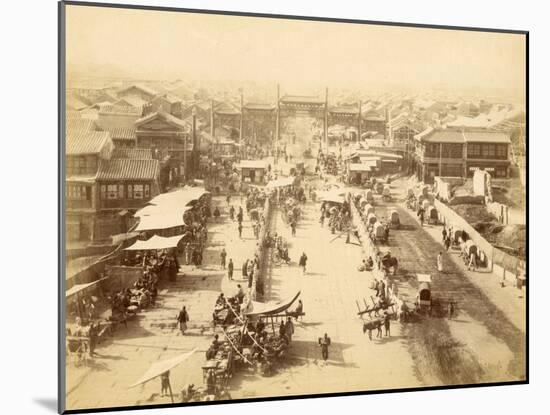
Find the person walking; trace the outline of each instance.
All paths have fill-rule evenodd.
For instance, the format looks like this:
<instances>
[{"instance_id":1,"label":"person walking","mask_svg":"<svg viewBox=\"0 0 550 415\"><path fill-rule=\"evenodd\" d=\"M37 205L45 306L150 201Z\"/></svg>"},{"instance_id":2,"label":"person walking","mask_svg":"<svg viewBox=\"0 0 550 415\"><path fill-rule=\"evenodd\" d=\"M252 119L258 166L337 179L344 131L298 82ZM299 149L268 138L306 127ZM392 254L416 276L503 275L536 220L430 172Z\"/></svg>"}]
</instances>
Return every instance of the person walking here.
<instances>
[{"instance_id":1,"label":"person walking","mask_svg":"<svg viewBox=\"0 0 550 415\"><path fill-rule=\"evenodd\" d=\"M234 221L235 217L235 209L233 205L232 204L229 210L229 216L231 221Z\"/></svg>"},{"instance_id":2,"label":"person walking","mask_svg":"<svg viewBox=\"0 0 550 415\"><path fill-rule=\"evenodd\" d=\"M389 337L390 335L390 323L391 325L390 319L390 315L386 312L384 315L384 320L385 336Z\"/></svg>"},{"instance_id":3,"label":"person walking","mask_svg":"<svg viewBox=\"0 0 550 415\"><path fill-rule=\"evenodd\" d=\"M454 310L455 312L454 306L454 302L451 300L448 304L448 319L452 319L454 316Z\"/></svg>"},{"instance_id":4,"label":"person walking","mask_svg":"<svg viewBox=\"0 0 550 415\"><path fill-rule=\"evenodd\" d=\"M321 349L322 359L326 362L329 356L329 348L331 344L331 340L327 333L325 333L323 338L319 338L318 342Z\"/></svg>"},{"instance_id":5,"label":"person walking","mask_svg":"<svg viewBox=\"0 0 550 415\"><path fill-rule=\"evenodd\" d=\"M447 238L447 231L445 227L446 226L443 226L442 235L442 241L444 244Z\"/></svg>"},{"instance_id":6,"label":"person walking","mask_svg":"<svg viewBox=\"0 0 550 415\"><path fill-rule=\"evenodd\" d=\"M190 242L187 242L185 246L185 261L186 265L190 265L191 261L191 257L192 249Z\"/></svg>"},{"instance_id":7,"label":"person walking","mask_svg":"<svg viewBox=\"0 0 550 415\"><path fill-rule=\"evenodd\" d=\"M303 252L300 258L299 262L299 266L302 267L303 273L304 276L306 273L307 259L308 259L306 254Z\"/></svg>"},{"instance_id":8,"label":"person walking","mask_svg":"<svg viewBox=\"0 0 550 415\"><path fill-rule=\"evenodd\" d=\"M290 225L291 227L291 233L294 238L296 235L296 224L293 220Z\"/></svg>"},{"instance_id":9,"label":"person walking","mask_svg":"<svg viewBox=\"0 0 550 415\"><path fill-rule=\"evenodd\" d=\"M239 238L242 238L242 228L243 230L242 222L239 222L238 227Z\"/></svg>"},{"instance_id":10,"label":"person walking","mask_svg":"<svg viewBox=\"0 0 550 415\"><path fill-rule=\"evenodd\" d=\"M450 235L447 235L446 239L445 237L444 246L446 251L450 251L449 250L451 244L451 240Z\"/></svg>"},{"instance_id":11,"label":"person walking","mask_svg":"<svg viewBox=\"0 0 550 415\"><path fill-rule=\"evenodd\" d=\"M169 375L170 377L170 371L167 371L162 373L160 377L161 379L161 396L163 397L169 394L172 398L172 393Z\"/></svg>"},{"instance_id":12,"label":"person walking","mask_svg":"<svg viewBox=\"0 0 550 415\"><path fill-rule=\"evenodd\" d=\"M473 251L470 255L470 258L468 266L468 270L471 271L469 270L475 271L476 269L476 256L474 252Z\"/></svg>"},{"instance_id":13,"label":"person walking","mask_svg":"<svg viewBox=\"0 0 550 415\"><path fill-rule=\"evenodd\" d=\"M234 266L232 259L232 258L229 259L228 268L228 278L229 280L233 280L233 276Z\"/></svg>"},{"instance_id":14,"label":"person walking","mask_svg":"<svg viewBox=\"0 0 550 415\"><path fill-rule=\"evenodd\" d=\"M242 268L242 275L243 279L246 279L247 275L248 263L249 260L248 259L243 263Z\"/></svg>"},{"instance_id":15,"label":"person walking","mask_svg":"<svg viewBox=\"0 0 550 415\"><path fill-rule=\"evenodd\" d=\"M437 269L439 273L443 273L443 259L442 252L440 251L437 257Z\"/></svg>"},{"instance_id":16,"label":"person walking","mask_svg":"<svg viewBox=\"0 0 550 415\"><path fill-rule=\"evenodd\" d=\"M225 248L222 248L222 250L220 254L220 264L222 269L225 269L226 265L226 261L227 253L225 250Z\"/></svg>"},{"instance_id":17,"label":"person walking","mask_svg":"<svg viewBox=\"0 0 550 415\"><path fill-rule=\"evenodd\" d=\"M420 220L421 226L423 226L424 221L424 217L425 213L424 209L421 207L418 212L418 216Z\"/></svg>"},{"instance_id":18,"label":"person walking","mask_svg":"<svg viewBox=\"0 0 550 415\"><path fill-rule=\"evenodd\" d=\"M294 333L294 325L292 322L291 317L288 317L285 326L286 331L286 335L290 343L292 341L292 337Z\"/></svg>"},{"instance_id":19,"label":"person walking","mask_svg":"<svg viewBox=\"0 0 550 415\"><path fill-rule=\"evenodd\" d=\"M177 322L179 323L179 327L182 335L184 335L186 330L187 330L187 323L189 320L189 316L188 314L185 306L183 306L182 309L177 317Z\"/></svg>"}]
</instances>

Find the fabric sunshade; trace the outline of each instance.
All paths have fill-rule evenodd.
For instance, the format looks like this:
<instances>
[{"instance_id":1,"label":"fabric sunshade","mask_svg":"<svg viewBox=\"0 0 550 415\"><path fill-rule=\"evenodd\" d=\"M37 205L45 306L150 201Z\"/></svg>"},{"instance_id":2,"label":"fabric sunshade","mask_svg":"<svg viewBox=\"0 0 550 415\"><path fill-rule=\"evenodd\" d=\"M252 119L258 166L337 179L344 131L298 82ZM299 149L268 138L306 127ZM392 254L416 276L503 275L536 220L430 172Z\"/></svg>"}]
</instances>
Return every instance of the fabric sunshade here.
<instances>
[{"instance_id":1,"label":"fabric sunshade","mask_svg":"<svg viewBox=\"0 0 550 415\"><path fill-rule=\"evenodd\" d=\"M158 362L153 363L144 375L137 381L133 384L129 386L129 389L147 382L159 376L168 371L187 360L194 353L196 349L194 349L187 353L182 354L173 358Z\"/></svg>"},{"instance_id":2,"label":"fabric sunshade","mask_svg":"<svg viewBox=\"0 0 550 415\"><path fill-rule=\"evenodd\" d=\"M263 303L252 301L251 300L247 308L244 312L245 315L249 316L268 315L272 315L280 313L288 309L296 300L299 296L301 292L299 291L292 297L284 301L276 303Z\"/></svg>"},{"instance_id":3,"label":"fabric sunshade","mask_svg":"<svg viewBox=\"0 0 550 415\"><path fill-rule=\"evenodd\" d=\"M184 235L180 235L169 237L165 237L154 235L151 238L145 241L139 240L129 247L125 248L125 250L154 250L167 249L177 247L177 245L183 236Z\"/></svg>"}]
</instances>

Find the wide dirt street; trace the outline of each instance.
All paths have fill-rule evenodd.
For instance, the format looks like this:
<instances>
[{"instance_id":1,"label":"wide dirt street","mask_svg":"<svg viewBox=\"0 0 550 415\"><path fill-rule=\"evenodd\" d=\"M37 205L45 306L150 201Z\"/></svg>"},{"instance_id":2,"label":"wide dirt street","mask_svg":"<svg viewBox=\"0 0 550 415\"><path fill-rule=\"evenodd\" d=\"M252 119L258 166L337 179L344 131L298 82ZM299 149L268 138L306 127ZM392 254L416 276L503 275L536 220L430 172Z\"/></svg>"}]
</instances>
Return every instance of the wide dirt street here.
<instances>
[{"instance_id":1,"label":"wide dirt street","mask_svg":"<svg viewBox=\"0 0 550 415\"><path fill-rule=\"evenodd\" d=\"M356 301L370 303L372 276L370 272L358 272L362 251L357 239L347 243L345 235L334 234L319 225L319 203L308 202L303 208L303 218L299 223L296 236L292 237L278 210L272 216L270 227L288 241L292 264L276 266L269 262L266 272L266 301L284 300L300 290L306 316L295 323L295 331L288 358L272 377L263 377L252 370L239 370L230 383L230 393L233 398L257 397L415 387L420 386L517 380L524 377L524 338L525 304L513 287L500 288L496 275L467 272L454 252L444 254L445 273L436 273L436 257L440 249L441 226L420 226L416 218L401 202L406 183L398 181L392 185L392 202L385 203L377 198L375 207L378 217L385 217L389 208L397 208L403 225L400 230L392 230L386 248L400 259L399 274L393 279L403 297L412 304L417 290L416 273L430 273L433 277L433 295L444 299L452 297L457 303L457 312L453 320L442 317L425 318L415 323L402 324L392 320L391 336L370 339L362 331L362 319L358 317ZM170 397L160 397L160 381L156 379L136 388L127 389L154 363L196 348L197 352L185 363L171 371L171 386L176 395L190 383L203 386L201 367L206 349L212 338L211 316L215 300L220 292L233 296L240 277L240 268L244 259L252 257L256 243L247 217L244 224L243 239L238 237L236 223L228 220L226 198L214 198L214 203L222 207L222 217L219 223L210 223L208 242L204 265L198 269L183 265L176 283L165 283L160 292L157 306L144 312L126 328L119 329L111 340L102 344L97 350L98 356L85 368L68 363L68 407L88 407L170 403ZM219 264L219 253L223 246L235 263L235 281L230 282ZM185 303L191 318L190 329L183 337L176 328L175 319L178 311ZM332 340L328 362L322 360L318 340L326 332ZM303 251L308 257L307 273L303 275L296 262ZM238 197L233 197L232 204L239 205Z\"/></svg>"}]
</instances>

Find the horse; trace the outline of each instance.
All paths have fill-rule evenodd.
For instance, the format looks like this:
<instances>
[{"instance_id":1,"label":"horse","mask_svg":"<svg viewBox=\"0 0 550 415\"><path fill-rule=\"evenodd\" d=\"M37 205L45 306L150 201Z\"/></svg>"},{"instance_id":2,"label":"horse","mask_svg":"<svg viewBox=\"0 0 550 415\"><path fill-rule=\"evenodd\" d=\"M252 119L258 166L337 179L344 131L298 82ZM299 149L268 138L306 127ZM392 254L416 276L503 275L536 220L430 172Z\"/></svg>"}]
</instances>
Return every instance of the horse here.
<instances>
[{"instance_id":1,"label":"horse","mask_svg":"<svg viewBox=\"0 0 550 415\"><path fill-rule=\"evenodd\" d=\"M385 272L389 272L390 268L393 268L393 275L397 274L398 268L398 259L395 257L390 257L392 256L385 258L382 259L382 264L384 268Z\"/></svg>"},{"instance_id":2,"label":"horse","mask_svg":"<svg viewBox=\"0 0 550 415\"><path fill-rule=\"evenodd\" d=\"M382 326L384 322L384 318L380 318L365 322L364 321L363 328L363 333L367 332L368 330L369 339L372 340L372 330L376 329L377 331L377 338L382 337Z\"/></svg>"}]
</instances>

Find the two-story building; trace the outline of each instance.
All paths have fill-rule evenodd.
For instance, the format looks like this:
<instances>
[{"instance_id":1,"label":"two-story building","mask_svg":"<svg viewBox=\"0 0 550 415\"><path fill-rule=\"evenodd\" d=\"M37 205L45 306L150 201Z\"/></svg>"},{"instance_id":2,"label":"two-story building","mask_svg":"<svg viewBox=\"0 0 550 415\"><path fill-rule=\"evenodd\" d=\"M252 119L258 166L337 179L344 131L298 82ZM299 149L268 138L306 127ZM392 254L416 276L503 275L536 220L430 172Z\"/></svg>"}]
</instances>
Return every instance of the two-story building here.
<instances>
[{"instance_id":1,"label":"two-story building","mask_svg":"<svg viewBox=\"0 0 550 415\"><path fill-rule=\"evenodd\" d=\"M135 125L136 131L136 146L139 148L150 148L153 152L153 157L161 161L161 173L163 184L167 182L177 182L187 176L193 171L195 158L198 164L198 155L194 154L194 149L199 148L198 143L193 143L193 136L191 133L191 127L188 123L165 112L154 112L136 121Z\"/></svg>"},{"instance_id":2,"label":"two-story building","mask_svg":"<svg viewBox=\"0 0 550 415\"><path fill-rule=\"evenodd\" d=\"M124 158L113 158L101 161L96 179L99 196L98 200L99 210L99 218L96 231L99 240L114 234L127 232L131 224L132 213L143 207L147 202L160 193L159 177L160 169L159 161L151 158L150 149L147 155L143 149L117 149L112 156L121 156L121 151Z\"/></svg>"},{"instance_id":3,"label":"two-story building","mask_svg":"<svg viewBox=\"0 0 550 415\"><path fill-rule=\"evenodd\" d=\"M415 143L414 166L418 179L426 183L432 183L435 176L452 177L472 177L474 172L479 169L485 170L491 173L494 177L507 178L509 174L510 159L509 155L510 139L508 135L503 133L481 129L466 130L458 129L439 129L429 128L415 136Z\"/></svg>"},{"instance_id":4,"label":"two-story building","mask_svg":"<svg viewBox=\"0 0 550 415\"><path fill-rule=\"evenodd\" d=\"M128 214L142 207L153 197L159 193L159 161L152 158L151 149L120 148L115 150L109 131L100 131L97 125L91 120L74 118L67 120L66 139L66 184L65 188L66 204L66 229L68 241L96 242L108 239L111 235L128 231Z\"/></svg>"},{"instance_id":5,"label":"two-story building","mask_svg":"<svg viewBox=\"0 0 550 415\"><path fill-rule=\"evenodd\" d=\"M65 195L66 199L66 232L68 241L81 240L90 241L95 238L96 214L99 208L96 181L97 172L101 161L110 159L113 145L108 132L98 131L93 121L85 119L68 119L66 129L65 163L66 175Z\"/></svg>"}]
</instances>

